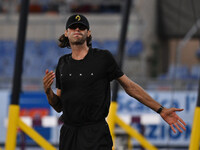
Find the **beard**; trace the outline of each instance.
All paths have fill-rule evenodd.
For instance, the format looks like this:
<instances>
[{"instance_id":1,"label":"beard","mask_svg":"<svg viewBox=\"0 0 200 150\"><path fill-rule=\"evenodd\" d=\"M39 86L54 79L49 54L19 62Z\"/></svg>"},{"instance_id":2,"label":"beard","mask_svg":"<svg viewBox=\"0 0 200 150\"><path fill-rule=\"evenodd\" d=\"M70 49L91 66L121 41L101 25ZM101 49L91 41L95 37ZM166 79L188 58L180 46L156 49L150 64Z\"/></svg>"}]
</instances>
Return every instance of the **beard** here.
<instances>
[{"instance_id":1,"label":"beard","mask_svg":"<svg viewBox=\"0 0 200 150\"><path fill-rule=\"evenodd\" d=\"M73 45L81 45L85 43L87 39L87 36L83 36L82 38L79 38L71 40L70 44L71 43Z\"/></svg>"},{"instance_id":2,"label":"beard","mask_svg":"<svg viewBox=\"0 0 200 150\"><path fill-rule=\"evenodd\" d=\"M80 45L85 44L83 43L87 40L83 39L79 39L75 41L72 41L71 44L74 45Z\"/></svg>"}]
</instances>

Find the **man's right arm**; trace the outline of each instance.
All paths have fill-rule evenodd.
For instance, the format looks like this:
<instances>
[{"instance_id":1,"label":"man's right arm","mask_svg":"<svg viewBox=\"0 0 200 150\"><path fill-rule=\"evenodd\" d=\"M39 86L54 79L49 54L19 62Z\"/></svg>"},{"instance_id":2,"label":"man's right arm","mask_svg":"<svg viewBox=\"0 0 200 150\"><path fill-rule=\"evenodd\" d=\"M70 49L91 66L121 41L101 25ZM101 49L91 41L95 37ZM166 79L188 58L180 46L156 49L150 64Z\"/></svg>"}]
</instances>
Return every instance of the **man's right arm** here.
<instances>
[{"instance_id":1,"label":"man's right arm","mask_svg":"<svg viewBox=\"0 0 200 150\"><path fill-rule=\"evenodd\" d=\"M54 109L55 110L58 112L61 112L62 110L62 106L60 98L61 92L61 90L59 89L57 89L57 94L54 94L54 93L51 88L47 93L46 91L47 98L49 103Z\"/></svg>"},{"instance_id":2,"label":"man's right arm","mask_svg":"<svg viewBox=\"0 0 200 150\"><path fill-rule=\"evenodd\" d=\"M51 90L51 86L53 82L55 77L55 73L52 71L48 72L50 71L46 70L45 75L43 79L43 83L44 89L45 92L49 103L57 112L61 112L62 110L62 106L60 98L61 94L61 90L59 89L57 89L57 93L55 95L52 89Z\"/></svg>"}]
</instances>

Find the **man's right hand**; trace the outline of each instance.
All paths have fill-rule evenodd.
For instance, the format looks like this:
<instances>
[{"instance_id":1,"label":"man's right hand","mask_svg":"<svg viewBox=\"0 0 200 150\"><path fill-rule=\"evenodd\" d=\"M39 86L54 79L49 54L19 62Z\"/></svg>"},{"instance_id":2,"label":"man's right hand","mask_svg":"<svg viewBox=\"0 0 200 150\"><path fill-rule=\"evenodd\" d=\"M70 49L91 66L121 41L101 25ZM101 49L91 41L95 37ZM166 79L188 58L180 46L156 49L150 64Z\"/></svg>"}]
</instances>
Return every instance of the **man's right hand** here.
<instances>
[{"instance_id":1,"label":"man's right hand","mask_svg":"<svg viewBox=\"0 0 200 150\"><path fill-rule=\"evenodd\" d=\"M55 77L55 73L52 71L49 72L48 68L45 72L45 75L43 79L43 85L45 93L48 94L49 93L51 89L51 84L52 86Z\"/></svg>"}]
</instances>

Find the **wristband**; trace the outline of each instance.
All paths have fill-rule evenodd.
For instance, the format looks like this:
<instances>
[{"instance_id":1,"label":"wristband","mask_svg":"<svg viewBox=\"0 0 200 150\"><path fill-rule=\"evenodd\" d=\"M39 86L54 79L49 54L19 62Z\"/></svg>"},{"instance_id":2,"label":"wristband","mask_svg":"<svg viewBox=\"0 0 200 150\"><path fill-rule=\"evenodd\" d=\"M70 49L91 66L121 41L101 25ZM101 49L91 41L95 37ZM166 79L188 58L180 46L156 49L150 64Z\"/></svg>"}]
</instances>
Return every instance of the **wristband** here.
<instances>
[{"instance_id":1,"label":"wristband","mask_svg":"<svg viewBox=\"0 0 200 150\"><path fill-rule=\"evenodd\" d=\"M164 107L162 106L156 111L159 115L161 113Z\"/></svg>"}]
</instances>

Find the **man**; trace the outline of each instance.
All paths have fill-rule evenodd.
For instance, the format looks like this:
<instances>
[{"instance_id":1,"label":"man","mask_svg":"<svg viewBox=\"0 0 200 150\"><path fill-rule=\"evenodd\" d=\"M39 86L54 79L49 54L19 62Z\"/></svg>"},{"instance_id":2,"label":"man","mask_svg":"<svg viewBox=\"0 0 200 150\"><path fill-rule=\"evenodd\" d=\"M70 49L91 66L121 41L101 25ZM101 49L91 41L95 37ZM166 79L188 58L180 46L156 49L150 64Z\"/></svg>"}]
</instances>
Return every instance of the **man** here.
<instances>
[{"instance_id":1,"label":"man","mask_svg":"<svg viewBox=\"0 0 200 150\"><path fill-rule=\"evenodd\" d=\"M46 70L46 74L43 79L44 89L48 99L49 104L58 112L63 111L63 116L64 124L61 129L60 134L59 150L111 150L113 145L108 125L105 120L109 112L110 100L110 82L115 79L119 82L126 92L128 94L153 110L160 114L163 119L170 125L171 129L175 132L175 128L182 132L181 128L185 130L185 122L174 112L181 111L184 109L172 108L164 108L159 103L154 100L138 85L129 79L120 69L110 52L106 50L95 49L91 47L91 33L88 19L82 15L79 14L70 16L66 24L65 34L60 37L60 47L70 47L73 53L64 55L60 58L55 72ZM52 91L51 86L56 76L56 84L57 90L56 94Z\"/></svg>"}]
</instances>

